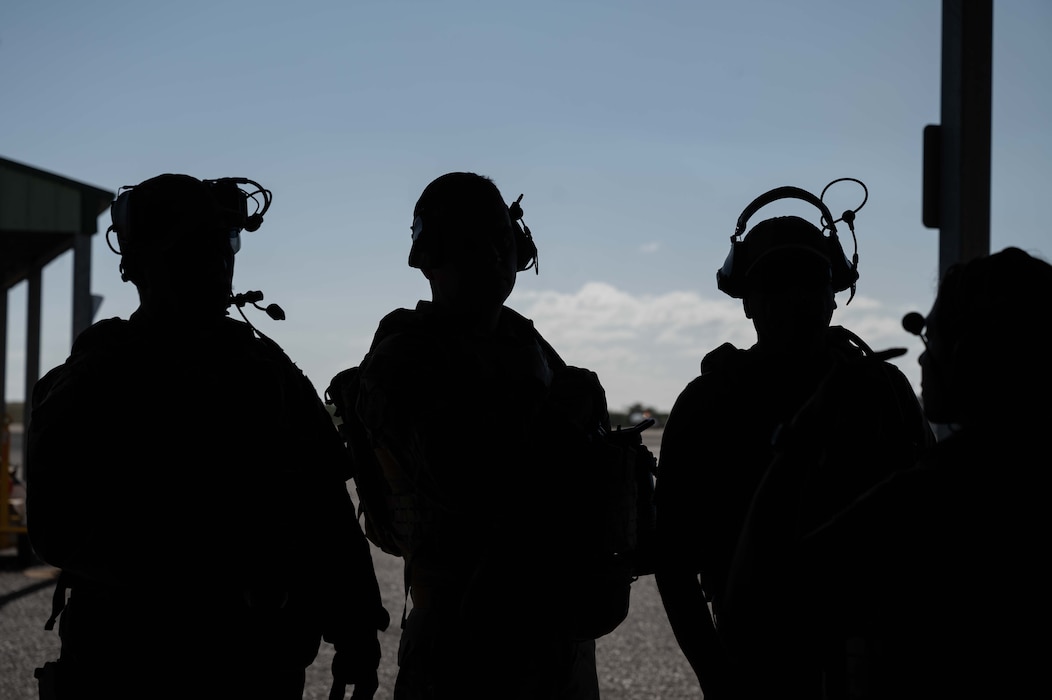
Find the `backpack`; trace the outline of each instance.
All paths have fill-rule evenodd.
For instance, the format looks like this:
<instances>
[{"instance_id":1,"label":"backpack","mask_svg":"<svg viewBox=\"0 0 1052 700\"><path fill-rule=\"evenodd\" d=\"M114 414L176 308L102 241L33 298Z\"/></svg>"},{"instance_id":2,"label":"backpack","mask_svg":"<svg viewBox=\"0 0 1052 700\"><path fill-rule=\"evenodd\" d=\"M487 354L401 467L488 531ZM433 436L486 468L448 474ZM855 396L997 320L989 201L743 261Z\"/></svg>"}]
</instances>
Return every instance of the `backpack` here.
<instances>
[{"instance_id":1,"label":"backpack","mask_svg":"<svg viewBox=\"0 0 1052 700\"><path fill-rule=\"evenodd\" d=\"M552 471L543 481L561 489L559 500L567 514L552 546L552 559L565 562L558 581L566 592L564 608L568 633L577 640L596 639L614 630L628 614L631 583L654 572L655 529L654 490L658 461L642 441L642 432L656 423L650 418L626 429L609 427L604 393L593 372L568 367L549 344L538 334L537 339L556 369L586 380L579 388L592 384L601 398L598 408L604 419L590 433L578 435L564 445L566 460L551 460ZM359 514L367 539L384 552L411 561L414 525L427 516L413 495L396 491L390 484L399 482L399 467L386 461L386 451L375 448L355 409L358 400L360 367L348 368L334 376L325 392L325 402L333 407L341 436L351 457ZM390 323L402 329L418 327L409 313ZM556 471L570 465L570 475Z\"/></svg>"},{"instance_id":2,"label":"backpack","mask_svg":"<svg viewBox=\"0 0 1052 700\"><path fill-rule=\"evenodd\" d=\"M406 527L396 527L395 514L398 510L395 496L385 475L381 459L371 442L366 429L355 411L359 389L359 366L343 370L333 377L324 395L326 404L333 406L335 418L339 419L338 429L351 459L352 471L358 502L358 517L362 522L366 538L384 552L394 556L405 556L409 550L408 533Z\"/></svg>"},{"instance_id":3,"label":"backpack","mask_svg":"<svg viewBox=\"0 0 1052 700\"><path fill-rule=\"evenodd\" d=\"M612 632L629 614L631 586L640 576L654 573L656 521L653 498L658 461L642 441L642 432L656 423L649 418L629 428L601 429L574 457L577 478L566 479L571 511L577 514L562 537L574 555L566 561L567 626L572 638L579 640L596 639Z\"/></svg>"},{"instance_id":4,"label":"backpack","mask_svg":"<svg viewBox=\"0 0 1052 700\"><path fill-rule=\"evenodd\" d=\"M657 458L643 442L642 432L656 424L655 418L647 418L625 430L619 426L608 435L608 441L615 445L629 463L630 477L637 488L630 513L635 515L634 531L635 537L627 551L632 563L632 572L634 577L653 574L656 566L656 528L655 487L658 471Z\"/></svg>"}]
</instances>

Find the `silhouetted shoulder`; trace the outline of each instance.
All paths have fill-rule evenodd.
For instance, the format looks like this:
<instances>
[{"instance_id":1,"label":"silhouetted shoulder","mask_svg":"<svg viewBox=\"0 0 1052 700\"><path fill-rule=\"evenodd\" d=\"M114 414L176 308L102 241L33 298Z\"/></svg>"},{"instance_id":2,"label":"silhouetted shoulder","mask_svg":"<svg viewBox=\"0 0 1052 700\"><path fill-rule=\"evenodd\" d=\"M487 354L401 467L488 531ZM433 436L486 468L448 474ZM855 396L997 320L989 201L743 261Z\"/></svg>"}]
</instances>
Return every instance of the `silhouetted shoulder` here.
<instances>
[{"instance_id":1,"label":"silhouetted shoulder","mask_svg":"<svg viewBox=\"0 0 1052 700\"><path fill-rule=\"evenodd\" d=\"M379 323L374 335L371 347L375 348L380 342L390 336L408 331L422 329L424 325L424 320L416 309L398 308L385 315Z\"/></svg>"},{"instance_id":2,"label":"silhouetted shoulder","mask_svg":"<svg viewBox=\"0 0 1052 700\"><path fill-rule=\"evenodd\" d=\"M729 397L742 393L739 384L739 379L745 371L750 362L748 351L737 348L729 343L725 343L704 356L701 364L702 372L685 385L677 397L669 416L665 429L666 438L670 429L676 434L678 428L671 423L694 422L700 415L721 410L717 407L718 397ZM680 418L676 421L677 413Z\"/></svg>"},{"instance_id":3,"label":"silhouetted shoulder","mask_svg":"<svg viewBox=\"0 0 1052 700\"><path fill-rule=\"evenodd\" d=\"M91 349L104 345L119 345L122 338L126 337L130 332L128 321L119 317L115 317L96 322L80 333L75 340L72 346L73 353Z\"/></svg>"},{"instance_id":4,"label":"silhouetted shoulder","mask_svg":"<svg viewBox=\"0 0 1052 700\"><path fill-rule=\"evenodd\" d=\"M741 367L747 361L748 351L734 346L731 342L726 342L706 354L701 361L701 374L704 375L713 372L731 370Z\"/></svg>"}]
</instances>

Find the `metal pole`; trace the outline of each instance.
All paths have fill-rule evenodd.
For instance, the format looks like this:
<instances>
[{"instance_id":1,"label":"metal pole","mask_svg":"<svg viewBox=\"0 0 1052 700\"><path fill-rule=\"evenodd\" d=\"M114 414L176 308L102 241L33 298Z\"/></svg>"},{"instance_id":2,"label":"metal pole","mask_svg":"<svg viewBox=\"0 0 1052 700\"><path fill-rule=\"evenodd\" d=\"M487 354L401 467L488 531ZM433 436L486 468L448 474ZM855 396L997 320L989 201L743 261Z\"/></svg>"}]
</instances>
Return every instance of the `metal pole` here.
<instances>
[{"instance_id":1,"label":"metal pole","mask_svg":"<svg viewBox=\"0 0 1052 700\"><path fill-rule=\"evenodd\" d=\"M990 254L990 193L992 65L992 0L943 0L942 32L941 125L926 127L924 131L924 201L922 217L925 226L940 229L939 250L939 278L951 264Z\"/></svg>"}]
</instances>

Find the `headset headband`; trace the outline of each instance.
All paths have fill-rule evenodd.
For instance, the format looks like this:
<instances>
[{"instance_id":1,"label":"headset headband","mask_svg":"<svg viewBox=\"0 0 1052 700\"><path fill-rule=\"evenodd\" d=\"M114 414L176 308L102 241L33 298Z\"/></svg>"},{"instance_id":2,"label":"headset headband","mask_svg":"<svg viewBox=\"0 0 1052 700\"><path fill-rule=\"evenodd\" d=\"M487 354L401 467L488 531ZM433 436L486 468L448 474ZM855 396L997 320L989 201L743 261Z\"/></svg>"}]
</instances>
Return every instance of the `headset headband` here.
<instances>
[{"instance_id":1,"label":"headset headband","mask_svg":"<svg viewBox=\"0 0 1052 700\"><path fill-rule=\"evenodd\" d=\"M822 228L828 228L832 236L836 234L836 230L833 217L830 211L823 201L811 193L801 188L793 186L782 186L771 190L754 199L743 211L738 219L734 233L731 237L732 242L744 233L748 221L759 209L777 200L788 198L796 198L809 202L818 208L822 215Z\"/></svg>"},{"instance_id":2,"label":"headset headband","mask_svg":"<svg viewBox=\"0 0 1052 700\"><path fill-rule=\"evenodd\" d=\"M824 241L824 247L831 265L832 282L835 291L851 289L851 300L854 296L858 273L857 239L855 252L849 260L840 243L835 225L836 221L823 199L801 188L793 186L781 186L768 191L756 198L743 210L738 218L734 232L731 236L731 249L723 265L717 272L717 284L720 290L735 298L742 298L745 293L745 266L740 257L752 258L751 248L755 247L747 237L743 238L749 219L761 208L780 199L793 198L805 201L815 206L821 213L819 235ZM861 181L853 178L839 178L829 183L822 191L823 196L832 184L847 180L859 184L865 193L862 203L855 210L846 210L840 220L847 222L853 238L855 234L853 225L855 214L868 201L868 190ZM829 230L828 237L822 233Z\"/></svg>"}]
</instances>

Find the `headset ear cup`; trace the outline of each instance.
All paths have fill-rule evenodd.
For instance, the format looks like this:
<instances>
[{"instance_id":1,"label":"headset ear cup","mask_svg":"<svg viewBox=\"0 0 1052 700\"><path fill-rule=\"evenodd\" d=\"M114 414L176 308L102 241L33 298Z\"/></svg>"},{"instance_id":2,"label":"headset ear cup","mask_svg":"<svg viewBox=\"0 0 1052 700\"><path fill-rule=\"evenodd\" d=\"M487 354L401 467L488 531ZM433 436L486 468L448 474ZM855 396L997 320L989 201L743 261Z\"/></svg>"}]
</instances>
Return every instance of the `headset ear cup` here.
<instances>
[{"instance_id":1,"label":"headset ear cup","mask_svg":"<svg viewBox=\"0 0 1052 700\"><path fill-rule=\"evenodd\" d=\"M515 237L516 241L517 261L517 271L521 272L527 269L530 265L531 261L535 260L538 252L536 246L531 237L527 236L520 226L516 225L516 232Z\"/></svg>"},{"instance_id":2,"label":"headset ear cup","mask_svg":"<svg viewBox=\"0 0 1052 700\"><path fill-rule=\"evenodd\" d=\"M735 265L736 254L738 247L742 244L738 241L732 241L731 249L723 265L717 272L717 285L720 290L732 297L740 299L743 295L741 285Z\"/></svg>"},{"instance_id":3,"label":"headset ear cup","mask_svg":"<svg viewBox=\"0 0 1052 700\"><path fill-rule=\"evenodd\" d=\"M116 197L116 199L110 204L111 226L118 238L118 245L120 245L122 240L127 240L133 237L134 233L134 228L132 220L131 199L133 188L130 187Z\"/></svg>"},{"instance_id":4,"label":"headset ear cup","mask_svg":"<svg viewBox=\"0 0 1052 700\"><path fill-rule=\"evenodd\" d=\"M846 290L857 282L859 275L857 269L848 259L838 236L831 235L827 238L831 265L831 279L834 291L838 292Z\"/></svg>"}]
</instances>

